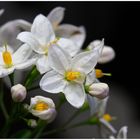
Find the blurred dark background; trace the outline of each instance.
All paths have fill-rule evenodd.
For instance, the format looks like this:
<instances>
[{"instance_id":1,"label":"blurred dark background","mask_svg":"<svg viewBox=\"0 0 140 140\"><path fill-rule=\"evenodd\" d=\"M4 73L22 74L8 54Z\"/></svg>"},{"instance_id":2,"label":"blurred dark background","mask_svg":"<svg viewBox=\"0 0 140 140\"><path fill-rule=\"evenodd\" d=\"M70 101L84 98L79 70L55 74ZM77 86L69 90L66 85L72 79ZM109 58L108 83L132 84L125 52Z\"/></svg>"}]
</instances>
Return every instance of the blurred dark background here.
<instances>
[{"instance_id":1,"label":"blurred dark background","mask_svg":"<svg viewBox=\"0 0 140 140\"><path fill-rule=\"evenodd\" d=\"M32 22L36 15L40 13L47 15L53 8L57 6L61 6L66 8L65 17L62 23L70 23L78 26L83 25L85 26L87 33L87 37L84 46L86 46L92 41L96 39L100 39L105 38L105 44L113 47L116 53L116 58L111 62L107 64L103 65L98 65L98 68L102 68L106 72L111 72L113 77L107 77L100 80L109 83L111 90L111 95L113 99L110 102L110 106L115 107L114 112L117 111L124 114L122 118L121 122L119 129L121 125L126 125L130 123L129 121L135 121L137 125L140 124L140 98L139 83L140 73L139 63L140 50L139 52L140 44L140 19L139 21L140 13L140 2L0 2L0 8L4 8L5 12L0 18L0 25L1 25L10 20L17 19L24 19L28 21ZM134 127L138 131L136 125L133 126L134 123L132 124L132 129L130 125L130 137L140 137L140 134L135 132L131 134L131 130L132 132ZM129 114L133 115L132 119L128 120L131 115ZM129 120L123 124L122 121ZM130 112L128 114L125 112Z\"/></svg>"}]
</instances>

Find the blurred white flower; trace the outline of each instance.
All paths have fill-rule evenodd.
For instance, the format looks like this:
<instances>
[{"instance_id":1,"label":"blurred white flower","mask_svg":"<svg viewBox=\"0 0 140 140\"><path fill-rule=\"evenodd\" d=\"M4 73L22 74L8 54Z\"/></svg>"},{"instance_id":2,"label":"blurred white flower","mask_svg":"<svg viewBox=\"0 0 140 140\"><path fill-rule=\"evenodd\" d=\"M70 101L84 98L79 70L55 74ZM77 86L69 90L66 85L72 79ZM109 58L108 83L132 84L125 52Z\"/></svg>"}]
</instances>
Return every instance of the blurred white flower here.
<instances>
[{"instance_id":1,"label":"blurred white flower","mask_svg":"<svg viewBox=\"0 0 140 140\"><path fill-rule=\"evenodd\" d=\"M115 52L113 48L109 46L104 46L103 50L100 52L100 57L98 61L98 63L102 64L105 63L109 62L114 59L115 55ZM91 42L88 47L89 50L92 50L97 48L101 42L100 40L96 40L92 42Z\"/></svg>"},{"instance_id":2,"label":"blurred white flower","mask_svg":"<svg viewBox=\"0 0 140 140\"><path fill-rule=\"evenodd\" d=\"M56 34L56 36L61 37L68 38L76 43L76 44L79 49L81 48L85 40L86 36L86 32L84 27L82 26L78 27L74 25L68 24L60 24L62 21L64 17L65 8L61 7L57 7L55 8L48 14L47 18L49 19L52 24Z\"/></svg>"},{"instance_id":3,"label":"blurred white flower","mask_svg":"<svg viewBox=\"0 0 140 140\"><path fill-rule=\"evenodd\" d=\"M3 49L0 49L0 78L4 77L10 74L16 69L23 69L27 68L33 64L35 63L36 59L35 57L30 57L32 53L32 51L29 45L25 44L23 45L16 51L12 53L12 50L11 53L8 49L7 45L5 45L5 49L3 46Z\"/></svg>"},{"instance_id":4,"label":"blurred white flower","mask_svg":"<svg viewBox=\"0 0 140 140\"><path fill-rule=\"evenodd\" d=\"M22 43L22 42L16 39L17 35L22 31L29 31L31 26L30 23L24 20L20 19L15 19L17 20L13 20L6 23L0 27L0 46L1 46L6 42L11 46L14 51L17 50Z\"/></svg>"},{"instance_id":5,"label":"blurred white flower","mask_svg":"<svg viewBox=\"0 0 140 140\"><path fill-rule=\"evenodd\" d=\"M123 126L119 131L116 137L118 139L127 139L128 127L127 126ZM116 138L112 135L108 137L111 139L115 139Z\"/></svg>"},{"instance_id":6,"label":"blurred white flower","mask_svg":"<svg viewBox=\"0 0 140 140\"><path fill-rule=\"evenodd\" d=\"M36 96L32 98L31 99L30 106L28 107L29 111L30 112L35 116L41 118L39 119L45 120L49 123L53 121L55 119L56 115L55 105L52 99L46 97L40 96Z\"/></svg>"},{"instance_id":7,"label":"blurred white flower","mask_svg":"<svg viewBox=\"0 0 140 140\"><path fill-rule=\"evenodd\" d=\"M0 16L4 13L4 9L0 9Z\"/></svg>"},{"instance_id":8,"label":"blurred white flower","mask_svg":"<svg viewBox=\"0 0 140 140\"><path fill-rule=\"evenodd\" d=\"M35 18L31 28L31 32L23 32L18 35L17 38L23 42L24 42L31 46L31 47L35 52L39 54L39 58L36 64L38 71L42 74L50 70L50 68L47 57L49 53L49 51L48 50L51 45L56 44L57 44L58 47L61 47L71 54L72 56L76 53L75 50L77 50L77 47L71 40L62 38L57 39L54 32L51 24L49 20L44 16L40 14L41 15L36 16L36 18Z\"/></svg>"},{"instance_id":9,"label":"blurred white flower","mask_svg":"<svg viewBox=\"0 0 140 140\"><path fill-rule=\"evenodd\" d=\"M11 93L13 101L18 102L22 102L26 97L27 92L25 87L23 85L19 84L12 86L11 89Z\"/></svg>"},{"instance_id":10,"label":"blurred white flower","mask_svg":"<svg viewBox=\"0 0 140 140\"><path fill-rule=\"evenodd\" d=\"M49 72L44 75L40 82L40 87L45 91L52 93L57 93L62 92L64 93L67 100L70 104L77 108L79 108L83 105L86 96L84 86L83 84L85 80L85 76L93 70L97 62L98 54L99 56L99 52L98 50L94 51L89 51L81 53L77 55L73 58L71 58L67 52L60 48L55 45L54 45L49 48L49 53L48 57L50 65L53 70ZM102 46L103 45L99 46L102 47Z\"/></svg>"},{"instance_id":11,"label":"blurred white flower","mask_svg":"<svg viewBox=\"0 0 140 140\"><path fill-rule=\"evenodd\" d=\"M31 127L31 128L35 128L37 125L37 121L33 119L29 119L27 122L27 125Z\"/></svg>"}]
</instances>

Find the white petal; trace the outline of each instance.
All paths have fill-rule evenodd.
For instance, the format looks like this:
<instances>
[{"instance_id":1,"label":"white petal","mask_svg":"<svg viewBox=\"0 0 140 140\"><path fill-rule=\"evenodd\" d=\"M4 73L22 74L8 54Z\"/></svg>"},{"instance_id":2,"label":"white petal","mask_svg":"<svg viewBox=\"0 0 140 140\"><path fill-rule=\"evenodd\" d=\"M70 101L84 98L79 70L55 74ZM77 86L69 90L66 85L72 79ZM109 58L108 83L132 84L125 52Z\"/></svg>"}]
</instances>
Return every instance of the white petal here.
<instances>
[{"instance_id":1,"label":"white petal","mask_svg":"<svg viewBox=\"0 0 140 140\"><path fill-rule=\"evenodd\" d=\"M87 99L90 107L90 115L92 115L90 116L95 115L93 114L97 112L97 108L98 102L96 98L89 95L87 95Z\"/></svg>"},{"instance_id":2,"label":"white petal","mask_svg":"<svg viewBox=\"0 0 140 140\"><path fill-rule=\"evenodd\" d=\"M26 44L23 44L12 56L13 62L14 64L18 64L23 62L27 60L31 55L32 54L32 50L30 46Z\"/></svg>"},{"instance_id":3,"label":"white petal","mask_svg":"<svg viewBox=\"0 0 140 140\"><path fill-rule=\"evenodd\" d=\"M123 126L119 131L117 137L119 139L127 139L128 126L127 128L127 126Z\"/></svg>"},{"instance_id":4,"label":"white petal","mask_svg":"<svg viewBox=\"0 0 140 140\"><path fill-rule=\"evenodd\" d=\"M114 59L115 55L115 51L113 50L114 49L108 46L104 46L103 50L102 51L101 55L98 61L98 63L103 64L109 62Z\"/></svg>"},{"instance_id":5,"label":"white petal","mask_svg":"<svg viewBox=\"0 0 140 140\"><path fill-rule=\"evenodd\" d=\"M45 92L56 93L63 92L64 88L66 85L66 81L65 81L63 76L54 71L49 71L51 72L46 73L42 78L40 82L40 86L42 90L47 91Z\"/></svg>"},{"instance_id":6,"label":"white petal","mask_svg":"<svg viewBox=\"0 0 140 140\"><path fill-rule=\"evenodd\" d=\"M85 73L86 74L87 74L92 71L97 63L97 61L99 53L96 51L86 51L88 52L83 52L79 54L72 59L72 69L74 69Z\"/></svg>"},{"instance_id":7,"label":"white petal","mask_svg":"<svg viewBox=\"0 0 140 140\"><path fill-rule=\"evenodd\" d=\"M4 13L4 9L0 9L0 16Z\"/></svg>"},{"instance_id":8,"label":"white petal","mask_svg":"<svg viewBox=\"0 0 140 140\"><path fill-rule=\"evenodd\" d=\"M83 107L81 106L84 104L85 100L85 94L86 96L85 91L85 89L84 91L83 85L82 85L75 83L67 83L69 84L65 87L64 92L66 98L69 103L73 106L77 108Z\"/></svg>"},{"instance_id":9,"label":"white petal","mask_svg":"<svg viewBox=\"0 0 140 140\"><path fill-rule=\"evenodd\" d=\"M88 48L92 50L97 51L99 52L99 56L101 56L102 51L104 47L104 39L101 40L103 41L97 40L96 40L90 43L88 47Z\"/></svg>"},{"instance_id":10,"label":"white petal","mask_svg":"<svg viewBox=\"0 0 140 140\"><path fill-rule=\"evenodd\" d=\"M49 48L48 58L51 69L52 67L53 69L61 74L64 74L66 70L67 71L69 69L70 63L70 58L69 54L66 54L68 53L59 47L59 46L54 45L50 47Z\"/></svg>"},{"instance_id":11,"label":"white petal","mask_svg":"<svg viewBox=\"0 0 140 140\"><path fill-rule=\"evenodd\" d=\"M36 58L31 58L33 59L29 59L22 63L15 65L15 68L18 69L25 69L35 64L36 62Z\"/></svg>"},{"instance_id":12,"label":"white petal","mask_svg":"<svg viewBox=\"0 0 140 140\"><path fill-rule=\"evenodd\" d=\"M22 33L18 34L17 39L18 39L23 42L26 43L31 46L32 49L36 52L40 54L45 54L45 52L43 48L42 49L41 45L32 33L28 32L20 32Z\"/></svg>"},{"instance_id":13,"label":"white petal","mask_svg":"<svg viewBox=\"0 0 140 140\"><path fill-rule=\"evenodd\" d=\"M78 52L79 52L80 49L74 42L69 39L64 38L60 38L57 43L60 47L66 51L68 52L66 53L69 53L72 57Z\"/></svg>"},{"instance_id":14,"label":"white petal","mask_svg":"<svg viewBox=\"0 0 140 140\"><path fill-rule=\"evenodd\" d=\"M30 23L26 21L21 19L16 19L18 20L13 20L8 22L1 26L0 31L0 45L4 45L2 44L5 43L4 41L8 42L6 43L13 47L14 50L16 50L21 43L20 41L16 39L17 35L22 31L29 31L31 26L31 24Z\"/></svg>"},{"instance_id":15,"label":"white petal","mask_svg":"<svg viewBox=\"0 0 140 140\"><path fill-rule=\"evenodd\" d=\"M108 122L105 120L101 118L100 121L110 132L111 130L111 133L116 133L116 131L114 127Z\"/></svg>"},{"instance_id":16,"label":"white petal","mask_svg":"<svg viewBox=\"0 0 140 140\"><path fill-rule=\"evenodd\" d=\"M50 66L49 65L48 59L46 55L43 55L39 58L38 59L36 63L37 70L41 73L39 74L43 74L51 70Z\"/></svg>"},{"instance_id":17,"label":"white petal","mask_svg":"<svg viewBox=\"0 0 140 140\"><path fill-rule=\"evenodd\" d=\"M90 85L96 81L96 77L95 70L92 71L87 75L86 80L86 85Z\"/></svg>"},{"instance_id":18,"label":"white petal","mask_svg":"<svg viewBox=\"0 0 140 140\"><path fill-rule=\"evenodd\" d=\"M44 16L41 14L40 14L35 17L37 18L35 18L31 28L31 33L36 36L37 39L39 40L40 44L44 45L48 45L47 44L55 39L55 35L51 24L49 20Z\"/></svg>"},{"instance_id":19,"label":"white petal","mask_svg":"<svg viewBox=\"0 0 140 140\"><path fill-rule=\"evenodd\" d=\"M5 69L7 68L4 68L0 67L0 78L2 78L10 74L14 71L15 68L13 67Z\"/></svg>"},{"instance_id":20,"label":"white petal","mask_svg":"<svg viewBox=\"0 0 140 140\"><path fill-rule=\"evenodd\" d=\"M86 35L85 28L82 26L78 27L70 24L61 24L61 25L57 27L56 31L56 35L59 37L69 38L70 39L75 42L78 47L81 48L85 40Z\"/></svg>"},{"instance_id":21,"label":"white petal","mask_svg":"<svg viewBox=\"0 0 140 140\"><path fill-rule=\"evenodd\" d=\"M55 8L49 13L47 17L52 24L54 28L63 20L64 16L64 14L65 8L61 7L57 7Z\"/></svg>"}]
</instances>

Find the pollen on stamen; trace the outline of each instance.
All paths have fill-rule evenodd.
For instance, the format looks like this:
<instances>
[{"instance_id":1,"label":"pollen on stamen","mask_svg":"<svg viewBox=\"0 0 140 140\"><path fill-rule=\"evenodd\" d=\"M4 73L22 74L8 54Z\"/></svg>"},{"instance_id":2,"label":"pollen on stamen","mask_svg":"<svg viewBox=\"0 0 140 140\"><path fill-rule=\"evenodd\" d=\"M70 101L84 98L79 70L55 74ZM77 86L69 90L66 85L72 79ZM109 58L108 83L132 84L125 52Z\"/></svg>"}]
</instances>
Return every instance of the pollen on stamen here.
<instances>
[{"instance_id":1,"label":"pollen on stamen","mask_svg":"<svg viewBox=\"0 0 140 140\"><path fill-rule=\"evenodd\" d=\"M69 71L65 73L65 76L66 80L71 81L75 80L81 76L81 73L79 72L73 71Z\"/></svg>"},{"instance_id":2,"label":"pollen on stamen","mask_svg":"<svg viewBox=\"0 0 140 140\"><path fill-rule=\"evenodd\" d=\"M46 103L42 101L43 102L39 102L34 106L34 110L41 111L43 111L49 109L49 105Z\"/></svg>"},{"instance_id":3,"label":"pollen on stamen","mask_svg":"<svg viewBox=\"0 0 140 140\"><path fill-rule=\"evenodd\" d=\"M11 54L7 49L7 45L5 45L5 50L2 54L4 63L5 63L6 67L11 67L12 65L12 58Z\"/></svg>"}]
</instances>

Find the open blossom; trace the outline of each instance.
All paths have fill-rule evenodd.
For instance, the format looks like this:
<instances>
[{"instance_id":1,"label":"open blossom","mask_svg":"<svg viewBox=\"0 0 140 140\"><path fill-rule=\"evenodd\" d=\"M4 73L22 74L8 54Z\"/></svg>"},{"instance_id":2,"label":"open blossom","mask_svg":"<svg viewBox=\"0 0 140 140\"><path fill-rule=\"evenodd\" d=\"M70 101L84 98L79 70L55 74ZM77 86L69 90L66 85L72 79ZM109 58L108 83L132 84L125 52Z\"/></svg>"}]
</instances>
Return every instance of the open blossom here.
<instances>
[{"instance_id":1,"label":"open blossom","mask_svg":"<svg viewBox=\"0 0 140 140\"><path fill-rule=\"evenodd\" d=\"M49 48L49 55L48 57L50 65L53 70L49 72L44 75L40 82L40 87L45 91L52 93L56 93L63 92L68 102L75 107L78 108L82 106L85 100L86 95L83 82L84 83L86 75L92 71L95 66L96 65L99 53L99 51L98 50L94 51L90 51L81 53L77 55L73 58L71 58L67 52L55 45L54 45ZM99 47L103 47L102 45Z\"/></svg>"},{"instance_id":2,"label":"open blossom","mask_svg":"<svg viewBox=\"0 0 140 140\"><path fill-rule=\"evenodd\" d=\"M23 85L19 84L15 85L11 88L12 99L16 102L22 102L26 97L27 92L25 87Z\"/></svg>"},{"instance_id":3,"label":"open blossom","mask_svg":"<svg viewBox=\"0 0 140 140\"><path fill-rule=\"evenodd\" d=\"M32 98L31 99L30 106L28 108L31 113L35 116L41 118L39 119L45 120L49 123L53 121L55 119L56 115L55 105L52 99L46 97L40 96L36 96Z\"/></svg>"},{"instance_id":4,"label":"open blossom","mask_svg":"<svg viewBox=\"0 0 140 140\"><path fill-rule=\"evenodd\" d=\"M62 21L64 17L65 8L61 7L57 7L55 8L48 14L47 18L49 19L53 26L53 30L54 29L57 36L61 37L68 38L76 43L77 47L80 49L82 46L85 40L86 35L85 28L82 26L78 27L74 25L68 24L60 24Z\"/></svg>"},{"instance_id":5,"label":"open blossom","mask_svg":"<svg viewBox=\"0 0 140 140\"><path fill-rule=\"evenodd\" d=\"M4 77L10 74L16 69L23 69L27 68L33 64L35 63L36 59L35 57L30 57L32 52L32 51L29 45L25 44L21 46L17 51L13 52L13 53L9 51L7 45L5 45L5 49L3 46L3 49L0 49L0 78Z\"/></svg>"},{"instance_id":6,"label":"open blossom","mask_svg":"<svg viewBox=\"0 0 140 140\"><path fill-rule=\"evenodd\" d=\"M31 32L23 32L18 35L17 38L23 42L24 42L31 46L31 47L39 56L38 60L36 64L37 68L41 74L42 74L50 70L49 62L48 61L49 47L53 45L53 44L57 44L58 47L61 47L71 54L73 56L75 53L75 49L76 51L77 47L71 40L62 38L57 39L53 30L53 28L49 20L44 16L40 14L41 15L36 16L33 23L31 27Z\"/></svg>"},{"instance_id":7,"label":"open blossom","mask_svg":"<svg viewBox=\"0 0 140 140\"><path fill-rule=\"evenodd\" d=\"M98 61L98 63L102 63L101 64L109 62L114 59L115 56L115 52L112 47L108 46L104 46L103 50L100 52L100 57ZM100 40L96 40L92 42L91 42L88 47L89 50L96 49L99 45L101 42Z\"/></svg>"}]
</instances>

